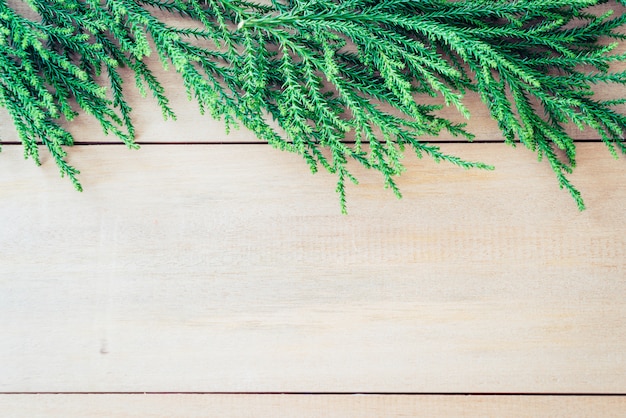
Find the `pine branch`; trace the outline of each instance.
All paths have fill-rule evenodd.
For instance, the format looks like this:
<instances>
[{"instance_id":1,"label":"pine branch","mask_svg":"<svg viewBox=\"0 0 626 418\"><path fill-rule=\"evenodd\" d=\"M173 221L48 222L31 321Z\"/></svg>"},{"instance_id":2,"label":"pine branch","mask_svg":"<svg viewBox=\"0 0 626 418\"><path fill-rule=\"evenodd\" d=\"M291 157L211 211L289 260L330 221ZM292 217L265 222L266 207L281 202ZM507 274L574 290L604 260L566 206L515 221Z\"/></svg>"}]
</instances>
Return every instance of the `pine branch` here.
<instances>
[{"instance_id":1,"label":"pine branch","mask_svg":"<svg viewBox=\"0 0 626 418\"><path fill-rule=\"evenodd\" d=\"M38 144L45 144L62 172L80 189L76 169L67 164L65 147L73 145L73 138L63 126L80 112L92 115L104 129L134 148L135 130L119 67L129 67L142 94L152 93L166 118L176 118L161 85L144 60L155 52L165 67L173 67L182 77L188 97L198 103L201 112L224 121L228 129L242 125L276 148L300 154L314 173L320 166L337 176L337 190L343 212L346 208L346 181L358 182L348 167L351 161L381 173L385 186L401 196L395 179L405 170L401 160L408 146L420 157L424 155L465 168L493 169L488 165L448 155L435 146L419 140L421 136L447 133L471 140L474 136L461 125L436 115L443 106L454 106L464 117L471 117L463 102L466 91L477 91L510 145L520 143L548 161L561 187L569 191L580 209L585 207L579 192L566 177L576 165L576 144L565 128L570 124L595 130L613 155L626 152L624 138L626 116L615 109L626 100L594 100L592 85L602 83L625 86L626 72L613 72L610 65L626 61L626 55L611 53L625 35L626 15L593 15L591 8L608 0L466 0L456 1L360 0L272 1L266 4L235 0L65 0L61 2L27 1L40 20L28 20L0 0L0 103L11 115L27 155L38 161ZM183 17L189 27L172 26L160 18L164 14ZM441 98L441 107L421 104L421 95ZM274 119L281 130L273 129L267 115ZM566 159L558 158L557 148L564 151ZM617 42L606 46L606 38Z\"/></svg>"}]
</instances>

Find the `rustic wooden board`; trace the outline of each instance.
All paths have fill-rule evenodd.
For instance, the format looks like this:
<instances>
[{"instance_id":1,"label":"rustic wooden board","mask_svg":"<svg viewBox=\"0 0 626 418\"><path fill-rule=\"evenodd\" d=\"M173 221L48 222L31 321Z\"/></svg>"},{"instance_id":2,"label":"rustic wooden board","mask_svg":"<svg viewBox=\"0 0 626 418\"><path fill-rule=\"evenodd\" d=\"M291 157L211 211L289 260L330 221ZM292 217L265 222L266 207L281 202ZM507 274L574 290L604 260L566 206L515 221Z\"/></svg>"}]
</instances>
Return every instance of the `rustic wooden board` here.
<instances>
[{"instance_id":1,"label":"rustic wooden board","mask_svg":"<svg viewBox=\"0 0 626 418\"><path fill-rule=\"evenodd\" d=\"M83 170L84 194L74 192L67 180L59 179L52 160L40 168L21 160L20 146L6 146L0 157L0 392L41 391L130 391L461 392L622 393L626 385L626 240L622 218L626 197L624 161L613 161L601 144L580 144L580 161L575 178L590 208L580 214L566 192L559 191L547 164L537 164L532 153L498 144L445 144L446 151L496 164L496 172L468 171L407 157L408 171L400 183L406 197L399 201L382 188L377 173L357 171L363 184L349 189L350 215L340 216L332 177L322 173L312 176L299 158L259 145L148 146L133 152L116 145L75 147L69 158Z\"/></svg>"},{"instance_id":2,"label":"rustic wooden board","mask_svg":"<svg viewBox=\"0 0 626 418\"><path fill-rule=\"evenodd\" d=\"M136 417L147 418L185 418L208 417L233 418L270 417L281 418L294 417L301 418L318 417L333 418L348 417L371 418L418 417L511 418L541 417L560 418L596 417L609 418L623 417L626 410L626 397L590 397L586 396L570 397L522 396L429 396L333 395L320 396L300 395L185 395L167 394L163 395L10 395L0 396L0 408L4 415L13 418L28 418L51 417L78 418L104 417L127 418Z\"/></svg>"}]
</instances>

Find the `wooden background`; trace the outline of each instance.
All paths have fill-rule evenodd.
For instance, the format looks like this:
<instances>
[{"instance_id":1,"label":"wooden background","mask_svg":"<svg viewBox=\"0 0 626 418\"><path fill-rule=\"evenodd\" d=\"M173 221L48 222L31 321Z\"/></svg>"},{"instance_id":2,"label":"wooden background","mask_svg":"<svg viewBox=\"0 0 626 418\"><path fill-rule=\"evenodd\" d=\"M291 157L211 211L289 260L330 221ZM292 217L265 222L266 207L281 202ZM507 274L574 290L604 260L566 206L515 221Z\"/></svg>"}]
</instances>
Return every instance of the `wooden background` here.
<instances>
[{"instance_id":1,"label":"wooden background","mask_svg":"<svg viewBox=\"0 0 626 418\"><path fill-rule=\"evenodd\" d=\"M468 171L406 155L407 172L401 177L402 201L383 189L378 174L356 169L361 185L348 190L349 216L340 215L333 177L322 172L313 176L299 157L270 149L243 130L224 136L222 125L198 114L195 104L188 103L175 74L161 73L180 120L164 123L156 106L129 88L142 149L133 152L106 136L85 116L71 126L79 144L70 150L70 161L82 170L83 193L76 193L46 156L42 168L26 160L6 113L0 113L0 339L0 415L4 417L411 417L416 416L511 417L626 417L626 240L623 219L626 206L626 164L614 158L589 133L578 133L579 166L572 178L583 194L589 209L580 213L567 193L559 189L549 166L524 149L508 147L476 98L469 97L477 143L456 143L442 136L443 150L496 165L494 172ZM626 91L604 90L599 95L623 95Z\"/></svg>"}]
</instances>

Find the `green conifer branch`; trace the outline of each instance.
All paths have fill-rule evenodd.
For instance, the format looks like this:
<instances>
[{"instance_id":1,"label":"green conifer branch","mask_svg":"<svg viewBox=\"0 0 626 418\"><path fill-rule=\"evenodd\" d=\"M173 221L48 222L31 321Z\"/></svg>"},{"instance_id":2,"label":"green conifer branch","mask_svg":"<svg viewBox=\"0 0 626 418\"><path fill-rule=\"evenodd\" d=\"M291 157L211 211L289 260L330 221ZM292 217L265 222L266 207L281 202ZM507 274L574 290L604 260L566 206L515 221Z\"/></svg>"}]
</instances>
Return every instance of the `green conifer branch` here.
<instances>
[{"instance_id":1,"label":"green conifer branch","mask_svg":"<svg viewBox=\"0 0 626 418\"><path fill-rule=\"evenodd\" d=\"M463 99L466 91L477 91L510 145L520 143L549 162L561 187L567 189L582 210L584 201L567 176L576 165L576 144L565 128L570 124L594 130L613 155L626 152L624 138L626 116L617 110L626 100L595 100L592 86L602 82L623 87L626 83L626 71L611 71L611 64L626 61L626 54L612 54L617 44L625 38L626 15L608 12L598 17L591 8L609 0L382 0L273 0L264 4L235 0L65 0L56 2L26 0L39 19L33 21L17 13L5 0L0 0L0 104L11 115L27 156L39 161L38 144L45 145L62 171L80 189L76 169L67 164L65 148L74 142L64 125L80 112L92 115L102 127L131 147L136 147L132 110L127 102L120 67L129 67L142 94L152 93L166 118L175 118L163 88L144 60L155 52L163 64L180 72L188 97L198 103L200 111L225 122L228 129L241 124L274 147L301 155L314 173L321 166L336 175L342 211L346 208L346 181L358 182L347 166L352 161L382 173L385 186L401 196L395 178L404 171L401 159L408 146L420 157L425 155L466 168L492 169L488 164L467 161L444 153L437 147L420 140L423 135L440 135L443 131L472 140L464 126L436 115L442 106L454 106L465 118L470 116ZM161 17L165 14L183 17L189 26L173 26ZM425 105L420 96L441 97L441 106ZM267 115L274 119L281 130L272 127Z\"/></svg>"}]
</instances>

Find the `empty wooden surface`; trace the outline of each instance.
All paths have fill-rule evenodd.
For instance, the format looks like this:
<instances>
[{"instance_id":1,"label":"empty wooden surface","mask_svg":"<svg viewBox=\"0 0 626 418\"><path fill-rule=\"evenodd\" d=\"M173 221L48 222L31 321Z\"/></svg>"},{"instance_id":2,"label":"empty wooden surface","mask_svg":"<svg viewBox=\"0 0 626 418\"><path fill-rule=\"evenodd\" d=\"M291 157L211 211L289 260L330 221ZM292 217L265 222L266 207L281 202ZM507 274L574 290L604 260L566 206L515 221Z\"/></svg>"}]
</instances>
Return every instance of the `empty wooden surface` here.
<instances>
[{"instance_id":1,"label":"empty wooden surface","mask_svg":"<svg viewBox=\"0 0 626 418\"><path fill-rule=\"evenodd\" d=\"M313 176L299 157L275 151L242 130L225 137L222 124L201 116L179 89L176 74L161 73L180 121L163 122L155 105L130 91L140 143L152 143L135 152L111 143L87 117L81 117L71 127L81 145L70 149L70 162L82 170L83 193L76 193L45 154L42 168L25 161L5 112L0 115L0 307L0 416L15 417L183 417L312 416L617 417L626 415L625 396L626 386L626 229L623 220L626 203L626 168L623 158L615 161L599 142L579 142L579 165L572 178L581 191L589 209L580 213L567 193L558 189L553 173L528 150L487 142L502 138L476 98L468 99L474 118L469 124L481 143L441 145L445 151L496 165L496 171L467 171L406 155L407 171L399 181L404 197L401 201L382 188L379 174L354 167L361 184L348 190L348 216L341 216L333 177L322 172ZM626 94L599 86L598 94L605 97ZM265 392L315 393L319 395L260 395ZM380 393L376 395L320 395L328 393ZM586 132L578 132L577 139L594 139ZM459 396L452 393L495 395Z\"/></svg>"},{"instance_id":2,"label":"empty wooden surface","mask_svg":"<svg viewBox=\"0 0 626 418\"><path fill-rule=\"evenodd\" d=\"M375 418L385 417L426 418L445 416L471 418L539 418L543 417L556 418L622 418L626 409L626 399L618 397L483 396L357 395L183 395L178 394L154 395L13 395L0 397L0 410L4 411L3 416L59 417L174 418L198 418L202 417L239 418L275 417L311 418L315 417L334 418L346 417Z\"/></svg>"},{"instance_id":3,"label":"empty wooden surface","mask_svg":"<svg viewBox=\"0 0 626 418\"><path fill-rule=\"evenodd\" d=\"M48 161L41 169L21 160L19 147L6 147L3 154L0 218L3 223L0 283L1 300L0 389L5 392L215 391L254 392L475 392L622 393L626 384L625 240L621 221L626 195L623 161L614 161L600 144L580 144L580 168L574 177L590 208L580 214L567 194L557 188L548 167L535 162L532 153L498 144L449 144L445 149L467 158L488 160L498 166L495 172L470 171L407 158L408 172L400 184L406 196L400 201L382 189L376 173L358 172L363 184L350 189L350 216L340 216L331 176L312 175L297 157L277 152L264 145L148 146L133 152L121 146L85 146L72 149L72 162L84 168L85 193L76 193Z\"/></svg>"}]
</instances>

